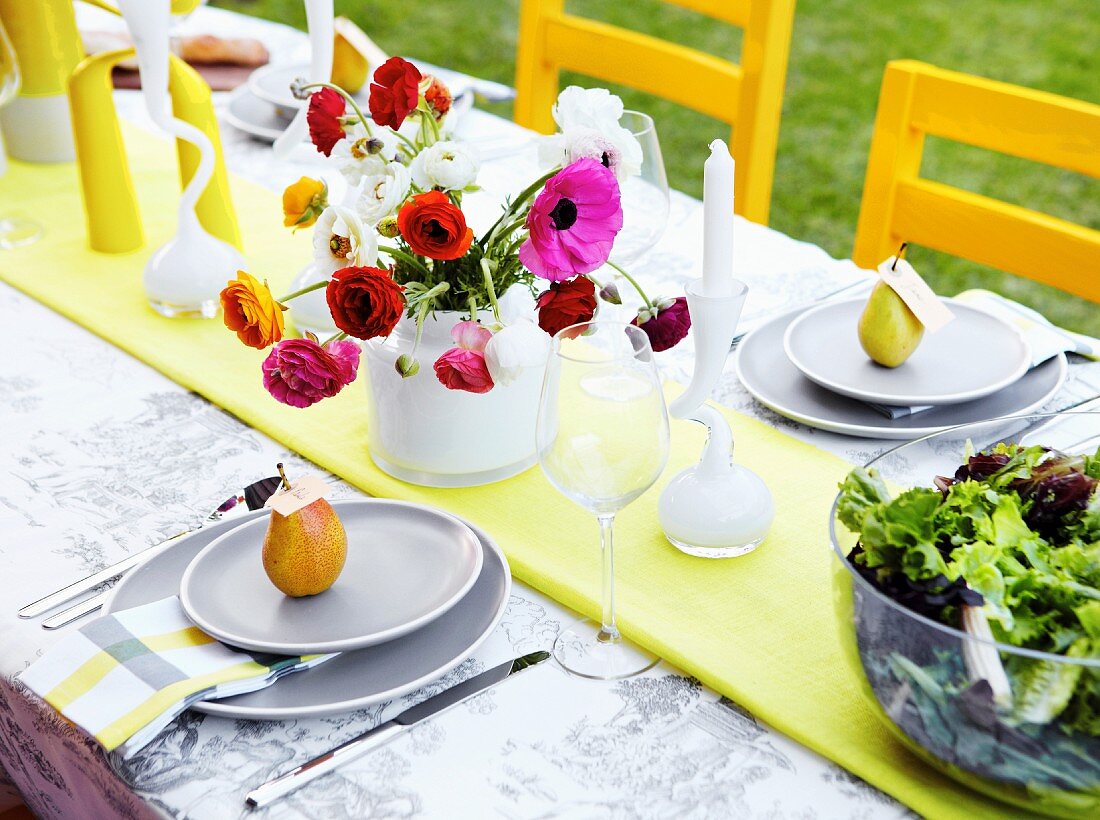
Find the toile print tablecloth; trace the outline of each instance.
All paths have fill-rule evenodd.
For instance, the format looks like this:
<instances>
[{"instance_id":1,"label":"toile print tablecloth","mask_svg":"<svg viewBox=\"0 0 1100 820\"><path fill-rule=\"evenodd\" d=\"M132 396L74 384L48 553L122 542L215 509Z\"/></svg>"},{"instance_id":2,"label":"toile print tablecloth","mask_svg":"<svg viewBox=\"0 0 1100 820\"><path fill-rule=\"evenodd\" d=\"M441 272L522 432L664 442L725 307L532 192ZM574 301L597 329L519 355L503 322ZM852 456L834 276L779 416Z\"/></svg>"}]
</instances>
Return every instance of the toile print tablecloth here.
<instances>
[{"instance_id":1,"label":"toile print tablecloth","mask_svg":"<svg viewBox=\"0 0 1100 820\"><path fill-rule=\"evenodd\" d=\"M0 349L7 351L0 375L0 809L18 792L37 814L52 817L240 817L246 790L375 725L437 690L512 657L551 645L560 626L576 616L518 582L500 627L477 653L436 685L371 709L326 718L286 721L242 721L185 713L147 748L127 762L102 753L92 742L11 680L59 637L13 615L18 605L176 532L201 518L231 490L266 474L282 459L298 474L314 469L289 451L91 334L22 295L0 284ZM265 815L282 818L439 816L519 818L562 815L592 817L736 816L885 818L909 814L904 807L754 719L751 715L665 664L636 679L606 684L575 679L549 663L471 701L273 806ZM818 248L738 219L735 231L737 273L753 290L745 319L816 298L864 276L849 262L835 261ZM674 193L669 232L636 272L652 294L676 294L698 273L702 210L696 200ZM806 428L757 406L728 371L715 395L719 401L858 463L886 449L889 443L843 437ZM225 126L223 136L230 168L274 189L318 168L315 156L305 148L289 162L273 166L270 150ZM204 7L187 21L189 27L261 37L281 60L301 54L302 34L280 26ZM530 153L506 153L486 160L481 179L489 196L529 173ZM1074 361L1066 386L1048 409L1062 408L1100 393L1100 365ZM504 121L474 111L462 124L463 132L514 141L524 136ZM660 357L665 376L684 381L690 374L692 351L684 345ZM116 98L123 117L144 123L139 96L121 91ZM336 480L337 498L358 493Z\"/></svg>"}]
</instances>

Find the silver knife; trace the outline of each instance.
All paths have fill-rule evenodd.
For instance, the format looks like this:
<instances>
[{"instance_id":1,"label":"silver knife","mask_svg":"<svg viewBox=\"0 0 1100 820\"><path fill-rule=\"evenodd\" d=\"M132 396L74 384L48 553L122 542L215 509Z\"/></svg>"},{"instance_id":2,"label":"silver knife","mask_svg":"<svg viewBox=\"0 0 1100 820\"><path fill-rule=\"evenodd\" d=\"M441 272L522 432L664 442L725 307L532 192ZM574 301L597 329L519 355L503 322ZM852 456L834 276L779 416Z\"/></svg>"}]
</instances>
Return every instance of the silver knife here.
<instances>
[{"instance_id":1,"label":"silver knife","mask_svg":"<svg viewBox=\"0 0 1100 820\"><path fill-rule=\"evenodd\" d=\"M266 783L246 795L246 804L253 808L261 808L347 763L389 742L408 728L443 712L515 674L541 663L551 657L547 651L537 651L492 668L438 694L403 712L391 720L378 726L322 755Z\"/></svg>"},{"instance_id":2,"label":"silver knife","mask_svg":"<svg viewBox=\"0 0 1100 820\"><path fill-rule=\"evenodd\" d=\"M243 507L252 510L262 508L281 480L276 476L267 478L249 485L224 501L194 527L169 537L126 558L22 607L17 613L20 618L34 618L134 568L171 541L221 519L234 510ZM105 592L66 610L42 625L46 628L56 628L99 608L103 601L89 609L91 601L104 598ZM62 621L62 616L69 614L68 618Z\"/></svg>"}]
</instances>

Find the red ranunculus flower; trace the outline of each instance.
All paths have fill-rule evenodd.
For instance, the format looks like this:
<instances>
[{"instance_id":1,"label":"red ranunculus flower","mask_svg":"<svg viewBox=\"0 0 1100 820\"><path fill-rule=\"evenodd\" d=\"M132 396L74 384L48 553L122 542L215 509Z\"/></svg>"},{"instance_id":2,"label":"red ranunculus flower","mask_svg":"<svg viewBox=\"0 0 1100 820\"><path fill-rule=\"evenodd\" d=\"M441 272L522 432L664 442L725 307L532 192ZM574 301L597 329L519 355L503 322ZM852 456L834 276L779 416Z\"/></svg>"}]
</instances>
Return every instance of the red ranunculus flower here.
<instances>
[{"instance_id":1,"label":"red ranunculus flower","mask_svg":"<svg viewBox=\"0 0 1100 820\"><path fill-rule=\"evenodd\" d=\"M676 297L675 299L663 300L658 303L656 314L641 323L638 316L631 323L643 330L649 338L653 352L661 352L671 348L687 336L691 326L691 319L686 297Z\"/></svg>"},{"instance_id":2,"label":"red ranunculus flower","mask_svg":"<svg viewBox=\"0 0 1100 820\"><path fill-rule=\"evenodd\" d=\"M344 128L339 119L345 115L345 100L339 93L329 88L322 88L311 95L307 111L307 119L311 140L318 150L326 156L330 156L332 149L345 135Z\"/></svg>"},{"instance_id":3,"label":"red ranunculus flower","mask_svg":"<svg viewBox=\"0 0 1100 820\"><path fill-rule=\"evenodd\" d=\"M431 83L425 92L425 99L437 120L442 120L451 109L453 102L453 97L447 86L436 77L432 75Z\"/></svg>"},{"instance_id":4,"label":"red ranunculus flower","mask_svg":"<svg viewBox=\"0 0 1100 820\"><path fill-rule=\"evenodd\" d=\"M398 214L397 220L400 233L414 253L436 260L451 260L463 257L473 241L473 231L467 227L462 211L454 205L446 194L438 191L432 191L415 196L403 205Z\"/></svg>"},{"instance_id":5,"label":"red ranunculus flower","mask_svg":"<svg viewBox=\"0 0 1100 820\"><path fill-rule=\"evenodd\" d=\"M539 295L537 302L539 327L549 334L553 335L571 325L592 320L597 307L594 282L584 276L578 276L569 280L551 283L548 290Z\"/></svg>"},{"instance_id":6,"label":"red ranunculus flower","mask_svg":"<svg viewBox=\"0 0 1100 820\"><path fill-rule=\"evenodd\" d=\"M369 107L373 121L382 126L387 126L395 130L399 129L409 113L417 107L419 99L419 86L422 76L416 66L400 57L392 57L375 71L369 94Z\"/></svg>"},{"instance_id":7,"label":"red ranunculus flower","mask_svg":"<svg viewBox=\"0 0 1100 820\"><path fill-rule=\"evenodd\" d=\"M389 334L401 318L405 305L402 286L395 282L388 271L374 267L353 267L336 270L326 288L327 302L335 325L350 336L364 340Z\"/></svg>"}]
</instances>

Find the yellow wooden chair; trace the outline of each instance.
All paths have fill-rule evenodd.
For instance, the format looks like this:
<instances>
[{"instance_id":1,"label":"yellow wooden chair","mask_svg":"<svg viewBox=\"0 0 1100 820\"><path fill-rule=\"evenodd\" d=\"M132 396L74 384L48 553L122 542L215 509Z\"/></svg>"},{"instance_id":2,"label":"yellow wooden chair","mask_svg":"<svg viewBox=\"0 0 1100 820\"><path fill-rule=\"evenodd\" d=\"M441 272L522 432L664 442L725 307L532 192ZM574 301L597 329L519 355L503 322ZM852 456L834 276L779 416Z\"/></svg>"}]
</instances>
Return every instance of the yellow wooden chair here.
<instances>
[{"instance_id":1,"label":"yellow wooden chair","mask_svg":"<svg viewBox=\"0 0 1100 820\"><path fill-rule=\"evenodd\" d=\"M1100 232L1039 212L919 177L925 135L932 135L1100 178L1100 105L944 70L914 60L888 62L882 85L865 182L853 258L862 267L873 268L896 251L903 240L1039 281L1095 302L1100 302Z\"/></svg>"},{"instance_id":2,"label":"yellow wooden chair","mask_svg":"<svg viewBox=\"0 0 1100 820\"><path fill-rule=\"evenodd\" d=\"M515 118L519 124L547 134L555 129L550 109L559 92L559 71L564 69L635 88L734 125L730 146L737 163L735 210L744 217L765 224L768 220L776 149L795 0L663 0L739 27L744 31L740 65L655 37L565 13L563 0L521 0L517 62Z\"/></svg>"}]
</instances>

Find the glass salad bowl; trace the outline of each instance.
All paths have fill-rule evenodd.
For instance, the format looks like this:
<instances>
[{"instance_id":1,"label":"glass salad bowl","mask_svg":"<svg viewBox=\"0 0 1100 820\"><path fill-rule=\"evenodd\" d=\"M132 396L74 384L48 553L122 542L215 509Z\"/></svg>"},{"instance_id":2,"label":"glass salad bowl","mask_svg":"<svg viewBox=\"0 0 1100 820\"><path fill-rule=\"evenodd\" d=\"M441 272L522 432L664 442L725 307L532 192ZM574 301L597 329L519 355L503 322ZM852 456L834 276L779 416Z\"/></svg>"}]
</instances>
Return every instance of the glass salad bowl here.
<instances>
[{"instance_id":1,"label":"glass salad bowl","mask_svg":"<svg viewBox=\"0 0 1100 820\"><path fill-rule=\"evenodd\" d=\"M867 480L854 483L851 476L833 506L829 524L833 551L833 597L847 659L863 680L862 694L891 732L915 754L963 784L1032 812L1061 817L1100 817L1100 605L1095 588L1100 569L1100 491L1094 482L1087 500L1078 498L1071 529L1043 530L1049 543L1067 550L1055 557L1030 531L1041 528L1026 490L1000 490L984 499L998 499L997 512L980 525L980 511L958 526L958 539L942 540L957 525L938 508L963 487L951 490L959 465L971 465L959 482L981 472L968 457L1001 443L1042 446L1066 454L1096 455L1100 444L1100 411L1061 414L1017 416L962 426L907 443L868 462L890 500L911 487L931 488L940 496L923 494L928 506L912 511L910 530L925 532L950 567L961 568L955 544L972 551L977 541L993 541L953 579L951 569L932 583L911 582L908 569L884 569L893 544L913 537L898 529L904 510L864 505L863 496L877 495ZM1059 462L1074 465L1083 475L1069 477L1079 485L1100 463L1081 458ZM1044 505L1058 500L1046 484ZM999 604L1011 611L1006 617L989 610ZM976 585L988 591L989 597L971 594ZM1026 646L1053 646L1058 652L1030 649ZM1044 453L1037 463L1063 457Z\"/></svg>"}]
</instances>

